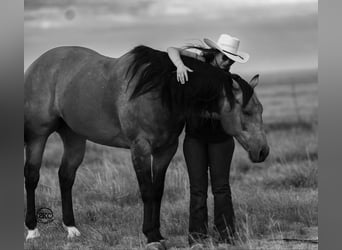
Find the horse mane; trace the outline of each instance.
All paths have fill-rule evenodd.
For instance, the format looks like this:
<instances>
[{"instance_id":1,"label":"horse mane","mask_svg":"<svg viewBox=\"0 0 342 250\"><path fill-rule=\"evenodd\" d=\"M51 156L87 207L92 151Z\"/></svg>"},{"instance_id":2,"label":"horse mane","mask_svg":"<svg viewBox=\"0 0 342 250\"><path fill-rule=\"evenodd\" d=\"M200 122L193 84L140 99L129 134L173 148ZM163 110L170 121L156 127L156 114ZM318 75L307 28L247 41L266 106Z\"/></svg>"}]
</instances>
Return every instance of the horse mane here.
<instances>
[{"instance_id":1,"label":"horse mane","mask_svg":"<svg viewBox=\"0 0 342 250\"><path fill-rule=\"evenodd\" d=\"M242 107L244 108L247 104L254 93L254 89L252 88L248 82L247 82L242 78L239 75L235 74L231 74L232 79L236 81L239 85L242 91L243 97L243 102Z\"/></svg>"},{"instance_id":2,"label":"horse mane","mask_svg":"<svg viewBox=\"0 0 342 250\"><path fill-rule=\"evenodd\" d=\"M233 108L234 102L234 98L232 90L232 75L207 63L205 63L193 58L182 56L183 63L194 71L188 74L189 78L187 84L181 84L177 82L176 75L176 68L169 58L166 52L159 51L145 46L138 46L129 52L134 58L126 73L129 83L140 71L139 79L130 97L132 99L136 98L148 92L155 91L159 91L162 103L168 107L172 113L176 113L180 111L186 115L198 114L205 111L214 112L219 112L219 100L223 93L224 88L228 100Z\"/></svg>"}]
</instances>

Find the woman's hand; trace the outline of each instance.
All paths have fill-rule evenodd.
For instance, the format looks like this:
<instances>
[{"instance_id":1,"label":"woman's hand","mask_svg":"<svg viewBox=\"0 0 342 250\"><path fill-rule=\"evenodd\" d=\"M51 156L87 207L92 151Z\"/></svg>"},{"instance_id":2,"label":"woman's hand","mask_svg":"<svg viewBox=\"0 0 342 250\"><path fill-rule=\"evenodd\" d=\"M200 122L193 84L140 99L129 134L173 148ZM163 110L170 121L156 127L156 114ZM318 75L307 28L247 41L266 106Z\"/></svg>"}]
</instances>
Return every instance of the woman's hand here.
<instances>
[{"instance_id":1,"label":"woman's hand","mask_svg":"<svg viewBox=\"0 0 342 250\"><path fill-rule=\"evenodd\" d=\"M192 72L194 71L185 66L181 58L181 54L195 58L197 58L195 53L189 52L185 50L182 50L178 48L173 47L169 47L167 50L169 57L177 69L177 81L182 83L183 85L187 80L188 82L188 76L187 71Z\"/></svg>"},{"instance_id":2,"label":"woman's hand","mask_svg":"<svg viewBox=\"0 0 342 250\"><path fill-rule=\"evenodd\" d=\"M193 72L193 70L192 70L186 66L182 63L180 63L177 67L177 81L180 82L182 83L180 84L185 84L186 81L188 81L188 76L187 72L190 71L188 72Z\"/></svg>"}]
</instances>

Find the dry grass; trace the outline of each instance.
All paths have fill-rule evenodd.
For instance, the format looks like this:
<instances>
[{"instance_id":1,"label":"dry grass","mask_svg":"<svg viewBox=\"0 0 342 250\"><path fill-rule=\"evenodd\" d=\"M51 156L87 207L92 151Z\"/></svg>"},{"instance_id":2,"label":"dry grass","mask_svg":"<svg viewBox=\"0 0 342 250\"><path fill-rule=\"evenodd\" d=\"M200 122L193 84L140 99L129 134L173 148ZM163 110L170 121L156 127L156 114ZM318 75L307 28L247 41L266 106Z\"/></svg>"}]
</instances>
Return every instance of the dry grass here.
<instances>
[{"instance_id":1,"label":"dry grass","mask_svg":"<svg viewBox=\"0 0 342 250\"><path fill-rule=\"evenodd\" d=\"M317 249L317 245L303 242L283 242L281 238L317 239L318 211L317 172L317 134L315 114L317 107L316 84L299 85L298 105L301 121L297 121L296 113L288 105L291 100L290 87L286 85L261 87L258 93L265 107L265 119L268 131L268 138L271 148L271 155L264 163L254 164L247 159L247 154L238 145L234 155L231 174L233 201L236 213L237 229L240 239L238 245L230 249ZM38 225L42 237L23 244L26 249L142 249L146 240L141 232L142 218L142 203L128 150L111 148L89 143L84 161L79 170L73 190L75 217L82 236L73 240L66 240L66 234L61 225L61 205L57 173L62 152L61 141L55 134L49 140L44 156L40 182L37 191L37 207L48 207L53 210L55 218L54 223ZM169 239L168 244L171 249L187 249L187 238L189 198L189 183L181 149L182 144L168 169L161 213L162 233ZM212 223L213 211L213 200L210 194L208 204L210 212L209 218ZM216 233L210 228L210 235L214 237ZM209 244L208 249L215 249L214 244ZM277 110L275 102L279 102Z\"/></svg>"}]
</instances>

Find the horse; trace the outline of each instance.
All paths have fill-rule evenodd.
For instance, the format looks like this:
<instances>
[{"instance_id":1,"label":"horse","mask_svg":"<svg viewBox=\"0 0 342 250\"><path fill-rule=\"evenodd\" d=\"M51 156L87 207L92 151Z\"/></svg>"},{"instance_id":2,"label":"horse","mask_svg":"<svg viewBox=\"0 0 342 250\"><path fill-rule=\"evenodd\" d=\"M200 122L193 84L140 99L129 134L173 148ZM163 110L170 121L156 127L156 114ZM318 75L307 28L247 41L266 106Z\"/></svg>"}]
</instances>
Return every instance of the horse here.
<instances>
[{"instance_id":1,"label":"horse","mask_svg":"<svg viewBox=\"0 0 342 250\"><path fill-rule=\"evenodd\" d=\"M46 52L33 62L24 74L24 134L25 160L24 171L27 207L25 221L28 232L26 239L31 239L39 236L35 211L35 190L38 184L43 152L49 135L56 131L60 136L65 147L58 173L61 194L63 225L68 233L68 239L81 235L75 223L72 200L72 188L77 170L83 159L87 140L104 145L130 149L133 165L139 185L143 206L143 223L142 230L147 239L147 243L161 245L164 239L160 232L160 210L166 170L178 147L178 138L184 127L186 119L195 115L205 116L214 114L212 119L220 119L222 126L226 133L234 136L247 152L251 161L260 162L265 160L269 151L262 120L262 106L253 89L259 83L259 75L254 76L249 83L237 75L227 73L210 65L188 57L183 57L184 63L194 70L189 76L188 82L184 85L177 83L175 69L166 52L160 51L140 45L118 58L107 57L87 48L72 46L57 47Z\"/></svg>"}]
</instances>

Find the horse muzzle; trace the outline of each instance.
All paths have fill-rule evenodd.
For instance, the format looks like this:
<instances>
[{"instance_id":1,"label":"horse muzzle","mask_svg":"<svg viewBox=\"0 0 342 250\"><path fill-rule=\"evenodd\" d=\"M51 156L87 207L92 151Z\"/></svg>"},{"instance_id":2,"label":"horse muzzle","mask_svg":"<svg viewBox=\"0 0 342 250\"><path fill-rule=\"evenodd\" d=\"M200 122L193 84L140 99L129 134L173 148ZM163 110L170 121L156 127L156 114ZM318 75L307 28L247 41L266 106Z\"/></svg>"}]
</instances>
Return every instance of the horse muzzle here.
<instances>
[{"instance_id":1,"label":"horse muzzle","mask_svg":"<svg viewBox=\"0 0 342 250\"><path fill-rule=\"evenodd\" d=\"M249 153L249 157L251 161L255 163L259 163L265 161L269 154L270 149L268 145L267 145L260 147L260 149L247 152Z\"/></svg>"}]
</instances>

